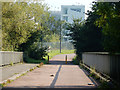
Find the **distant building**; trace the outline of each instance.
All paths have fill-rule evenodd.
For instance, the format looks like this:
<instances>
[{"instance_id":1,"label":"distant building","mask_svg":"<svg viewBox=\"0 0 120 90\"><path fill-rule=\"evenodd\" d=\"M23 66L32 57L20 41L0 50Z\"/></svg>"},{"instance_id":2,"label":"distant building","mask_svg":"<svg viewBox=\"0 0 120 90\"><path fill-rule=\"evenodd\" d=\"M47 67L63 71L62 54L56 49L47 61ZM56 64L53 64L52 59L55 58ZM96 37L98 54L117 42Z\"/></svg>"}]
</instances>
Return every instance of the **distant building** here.
<instances>
[{"instance_id":1,"label":"distant building","mask_svg":"<svg viewBox=\"0 0 120 90\"><path fill-rule=\"evenodd\" d=\"M55 16L55 20L63 20L69 23L73 23L73 19L82 19L82 22L85 18L85 6L83 5L61 5L61 11L51 11L50 10L51 16ZM71 41L68 39L71 37L65 35L71 32L68 30L62 29L62 33L63 39L62 41L69 41L67 42Z\"/></svg>"},{"instance_id":2,"label":"distant building","mask_svg":"<svg viewBox=\"0 0 120 90\"><path fill-rule=\"evenodd\" d=\"M61 5L61 20L63 20L69 23L73 23L73 19L82 19L82 22L85 18L85 6L83 5ZM70 37L65 35L71 32L68 30L66 30L62 29L62 30L63 34L62 32L63 37L63 41L67 41L70 42L72 41L68 39L70 39Z\"/></svg>"},{"instance_id":3,"label":"distant building","mask_svg":"<svg viewBox=\"0 0 120 90\"><path fill-rule=\"evenodd\" d=\"M66 22L73 23L73 19L83 18L81 19L84 20L85 18L85 6L83 5L61 5L61 20L65 20Z\"/></svg>"}]
</instances>

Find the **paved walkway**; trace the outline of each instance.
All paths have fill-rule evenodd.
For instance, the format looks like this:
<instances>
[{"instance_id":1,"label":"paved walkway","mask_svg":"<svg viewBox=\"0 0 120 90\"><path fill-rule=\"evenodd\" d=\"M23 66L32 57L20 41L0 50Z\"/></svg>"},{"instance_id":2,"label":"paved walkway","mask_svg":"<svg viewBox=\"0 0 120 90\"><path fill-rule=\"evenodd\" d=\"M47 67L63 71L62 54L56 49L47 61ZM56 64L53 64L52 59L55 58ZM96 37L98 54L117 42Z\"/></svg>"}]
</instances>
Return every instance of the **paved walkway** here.
<instances>
[{"instance_id":1,"label":"paved walkway","mask_svg":"<svg viewBox=\"0 0 120 90\"><path fill-rule=\"evenodd\" d=\"M86 75L82 69L80 69L78 65L72 65L71 61L72 59L75 55L76 54L67 54L69 63L66 66L65 62L65 58L66 54L62 55L58 55L54 57L50 60L50 64L46 65L44 65L40 68L38 68L34 70L33 71L28 73L24 76L21 77L7 85L6 87L23 88L94 88L95 86L95 85ZM90 84L92 85L89 85Z\"/></svg>"},{"instance_id":2,"label":"paved walkway","mask_svg":"<svg viewBox=\"0 0 120 90\"><path fill-rule=\"evenodd\" d=\"M25 71L34 67L38 65L39 64L22 64L18 63L20 64L16 64L12 66L10 66L0 67L0 72L1 70L0 74L2 78L0 79L0 83L1 82L15 75Z\"/></svg>"}]
</instances>

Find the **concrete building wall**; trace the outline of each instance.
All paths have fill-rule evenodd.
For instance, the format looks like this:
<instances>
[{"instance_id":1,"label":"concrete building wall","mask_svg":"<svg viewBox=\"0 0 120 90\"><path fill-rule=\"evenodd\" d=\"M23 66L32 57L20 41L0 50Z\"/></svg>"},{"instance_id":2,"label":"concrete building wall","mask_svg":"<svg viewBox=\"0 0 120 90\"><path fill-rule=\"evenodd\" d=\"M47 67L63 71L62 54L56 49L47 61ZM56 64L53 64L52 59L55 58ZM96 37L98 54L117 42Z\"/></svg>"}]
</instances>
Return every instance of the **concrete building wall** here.
<instances>
[{"instance_id":1,"label":"concrete building wall","mask_svg":"<svg viewBox=\"0 0 120 90\"><path fill-rule=\"evenodd\" d=\"M83 5L62 5L61 8L61 20L64 20L70 23L73 23L73 19L78 19L82 18L83 21L85 18L85 6Z\"/></svg>"}]
</instances>

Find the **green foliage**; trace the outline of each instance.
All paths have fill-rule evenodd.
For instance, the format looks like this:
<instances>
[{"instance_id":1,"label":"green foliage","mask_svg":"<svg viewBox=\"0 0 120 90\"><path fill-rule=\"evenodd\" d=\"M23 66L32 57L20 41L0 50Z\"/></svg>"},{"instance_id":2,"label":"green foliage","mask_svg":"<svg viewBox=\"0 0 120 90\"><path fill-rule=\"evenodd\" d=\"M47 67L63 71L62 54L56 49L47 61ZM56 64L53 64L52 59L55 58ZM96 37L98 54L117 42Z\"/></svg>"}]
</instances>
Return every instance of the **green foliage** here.
<instances>
[{"instance_id":1,"label":"green foliage","mask_svg":"<svg viewBox=\"0 0 120 90\"><path fill-rule=\"evenodd\" d=\"M47 51L47 47L38 48L34 47L36 48L33 48L30 50L28 54L30 58L33 58L37 60L44 60L43 56L44 58L47 54L46 49Z\"/></svg>"},{"instance_id":2,"label":"green foliage","mask_svg":"<svg viewBox=\"0 0 120 90\"><path fill-rule=\"evenodd\" d=\"M54 33L55 34L47 35L45 36L44 39L46 42L59 42L60 35L59 37L59 35Z\"/></svg>"},{"instance_id":3,"label":"green foliage","mask_svg":"<svg viewBox=\"0 0 120 90\"><path fill-rule=\"evenodd\" d=\"M13 62L11 62L10 65L13 66Z\"/></svg>"},{"instance_id":4,"label":"green foliage","mask_svg":"<svg viewBox=\"0 0 120 90\"><path fill-rule=\"evenodd\" d=\"M105 50L110 52L111 53L119 53L120 51L120 2L98 2L100 3L95 3L93 7L94 12L98 15L100 16L96 21L96 25L103 28L104 40L104 44L103 42Z\"/></svg>"},{"instance_id":5,"label":"green foliage","mask_svg":"<svg viewBox=\"0 0 120 90\"><path fill-rule=\"evenodd\" d=\"M49 28L49 34L46 35L43 39L44 42L58 42L60 38L60 32L61 26L64 22L65 21L61 21L59 18L59 20L55 20L55 16L51 16L48 18L48 22L46 23L48 28ZM62 36L61 37L62 39Z\"/></svg>"},{"instance_id":6,"label":"green foliage","mask_svg":"<svg viewBox=\"0 0 120 90\"><path fill-rule=\"evenodd\" d=\"M29 57L39 61L40 60L44 60L43 56L44 58L47 54L47 52L48 48L46 47L42 47L42 43L36 42L37 43L33 42L35 43L29 46L31 47L27 48L26 49L24 53L24 61L28 60L25 58ZM31 61L26 61L29 62L33 62Z\"/></svg>"},{"instance_id":7,"label":"green foliage","mask_svg":"<svg viewBox=\"0 0 120 90\"><path fill-rule=\"evenodd\" d=\"M69 30L73 33L69 34L72 38L74 46L78 55L81 55L81 52L88 52L95 51L93 52L103 51L107 51L111 53L119 53L120 51L120 18L120 2L94 2L92 7L92 11L88 11L87 15L89 16L85 22L81 22L81 20L74 20L74 22L73 24L69 24L67 28Z\"/></svg>"},{"instance_id":8,"label":"green foliage","mask_svg":"<svg viewBox=\"0 0 120 90\"><path fill-rule=\"evenodd\" d=\"M59 40L60 36L56 34L52 34L54 35L51 35L51 39L50 42L59 42Z\"/></svg>"},{"instance_id":9,"label":"green foliage","mask_svg":"<svg viewBox=\"0 0 120 90\"><path fill-rule=\"evenodd\" d=\"M26 63L33 63L38 64L42 62L45 64L47 64L48 60L47 59L43 60L36 60L32 58L27 57L24 59Z\"/></svg>"},{"instance_id":10,"label":"green foliage","mask_svg":"<svg viewBox=\"0 0 120 90\"><path fill-rule=\"evenodd\" d=\"M2 50L17 50L18 46L22 43L26 42L27 38L30 36L30 32L32 32L32 27L33 29L34 21L33 23L30 19L29 21L29 18L26 13L27 13L27 3L17 3L3 2L2 5L2 35L3 33L2 37L3 35L2 39L3 43Z\"/></svg>"},{"instance_id":11,"label":"green foliage","mask_svg":"<svg viewBox=\"0 0 120 90\"><path fill-rule=\"evenodd\" d=\"M44 56L47 55L47 51L46 53L47 48L43 47L42 43L52 41L50 42L58 41L59 39L59 32L61 21L59 20L55 20L53 16L52 17L48 11L48 7L44 4L40 3L42 2L36 3L18 2L3 2L2 5L2 32L3 36L2 39L3 43L2 50L5 51L22 51L28 54L25 56L28 57L40 60L43 59Z\"/></svg>"},{"instance_id":12,"label":"green foliage","mask_svg":"<svg viewBox=\"0 0 120 90\"><path fill-rule=\"evenodd\" d=\"M72 59L73 63L73 64L78 65L80 64L80 59L79 61L78 56L76 56Z\"/></svg>"},{"instance_id":13,"label":"green foliage","mask_svg":"<svg viewBox=\"0 0 120 90\"><path fill-rule=\"evenodd\" d=\"M89 76L89 77L93 77L94 75L94 73L90 73Z\"/></svg>"},{"instance_id":14,"label":"green foliage","mask_svg":"<svg viewBox=\"0 0 120 90\"><path fill-rule=\"evenodd\" d=\"M11 80L8 79L6 83L11 83Z\"/></svg>"},{"instance_id":15,"label":"green foliage","mask_svg":"<svg viewBox=\"0 0 120 90\"><path fill-rule=\"evenodd\" d=\"M6 86L6 83L3 83L1 84L0 85L2 87Z\"/></svg>"},{"instance_id":16,"label":"green foliage","mask_svg":"<svg viewBox=\"0 0 120 90\"><path fill-rule=\"evenodd\" d=\"M98 28L98 27L94 25L94 21L99 17L97 16L95 16L94 13L90 12L88 12L88 16L89 15L86 21L84 22L83 23L80 19L74 20L74 23L73 24L69 24L67 28L67 29L71 31L71 33L67 35L70 35L72 40L73 40L73 44L76 50L76 53L81 60L82 58L81 59L82 55L81 57L82 53L83 52L92 52L90 51L94 52L92 51L98 52L96 51L101 51L103 50L102 43L102 39L101 28Z\"/></svg>"},{"instance_id":17,"label":"green foliage","mask_svg":"<svg viewBox=\"0 0 120 90\"><path fill-rule=\"evenodd\" d=\"M51 35L55 33L60 34L58 33L60 25L58 24L62 22L59 20L55 20L53 16L50 16L50 13L48 11L48 7L39 2L40 3L29 3L29 4L25 2L19 2L21 3L15 2L3 2L2 5L2 29L3 38L2 36L3 43L2 50L11 51L27 51L30 47L30 46L34 44L34 42L42 42L51 41L50 37ZM49 36L49 37L46 38L46 36Z\"/></svg>"},{"instance_id":18,"label":"green foliage","mask_svg":"<svg viewBox=\"0 0 120 90\"><path fill-rule=\"evenodd\" d=\"M90 67L91 71L89 72L94 75L96 71L95 72L95 67Z\"/></svg>"},{"instance_id":19,"label":"green foliage","mask_svg":"<svg viewBox=\"0 0 120 90\"><path fill-rule=\"evenodd\" d=\"M97 88L100 88L104 90L106 88L111 88L108 84L108 82L102 81L101 80L101 85ZM115 90L116 90L116 89L115 88Z\"/></svg>"},{"instance_id":20,"label":"green foliage","mask_svg":"<svg viewBox=\"0 0 120 90\"><path fill-rule=\"evenodd\" d=\"M31 69L28 71L33 71L35 69Z\"/></svg>"},{"instance_id":21,"label":"green foliage","mask_svg":"<svg viewBox=\"0 0 120 90\"><path fill-rule=\"evenodd\" d=\"M1 85L0 83L0 87L3 87L2 83Z\"/></svg>"}]
</instances>

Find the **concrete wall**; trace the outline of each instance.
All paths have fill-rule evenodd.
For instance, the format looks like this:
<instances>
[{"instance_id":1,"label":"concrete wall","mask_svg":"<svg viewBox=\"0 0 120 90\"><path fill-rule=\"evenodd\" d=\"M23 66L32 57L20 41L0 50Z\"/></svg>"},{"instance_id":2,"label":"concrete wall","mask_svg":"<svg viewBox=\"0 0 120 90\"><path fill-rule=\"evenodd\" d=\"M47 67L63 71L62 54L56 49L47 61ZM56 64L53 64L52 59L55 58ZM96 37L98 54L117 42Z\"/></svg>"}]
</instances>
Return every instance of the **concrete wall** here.
<instances>
[{"instance_id":1,"label":"concrete wall","mask_svg":"<svg viewBox=\"0 0 120 90\"><path fill-rule=\"evenodd\" d=\"M5 65L12 63L17 63L23 61L23 52L19 52L5 51L0 51L0 66Z\"/></svg>"},{"instance_id":2,"label":"concrete wall","mask_svg":"<svg viewBox=\"0 0 120 90\"><path fill-rule=\"evenodd\" d=\"M120 55L110 55L106 52L86 52L82 54L82 58L84 63L89 66L91 67L95 67L96 70L102 73L109 75L109 76L117 81L120 81Z\"/></svg>"}]
</instances>

